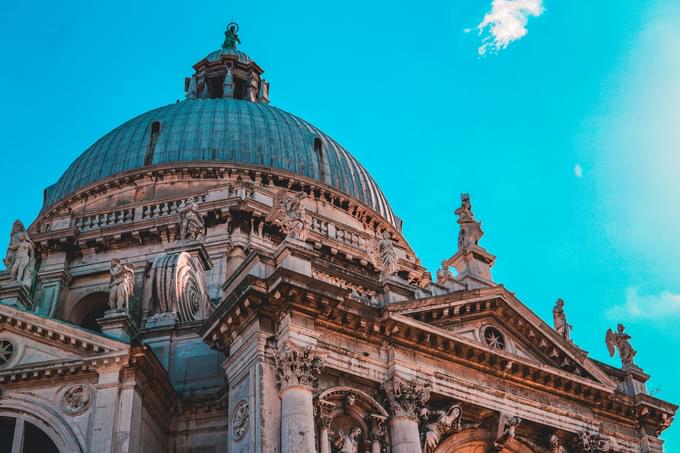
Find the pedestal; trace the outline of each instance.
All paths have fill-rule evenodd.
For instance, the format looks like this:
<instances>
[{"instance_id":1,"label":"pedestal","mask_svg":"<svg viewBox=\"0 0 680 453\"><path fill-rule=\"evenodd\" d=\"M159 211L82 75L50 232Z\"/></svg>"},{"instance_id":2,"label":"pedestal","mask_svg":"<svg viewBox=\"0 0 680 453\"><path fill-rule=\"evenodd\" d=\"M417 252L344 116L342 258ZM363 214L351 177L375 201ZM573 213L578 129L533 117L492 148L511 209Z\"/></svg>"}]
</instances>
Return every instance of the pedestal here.
<instances>
[{"instance_id":1,"label":"pedestal","mask_svg":"<svg viewBox=\"0 0 680 453\"><path fill-rule=\"evenodd\" d=\"M632 363L623 367L624 377L623 381L619 385L619 390L628 395L634 396L640 394L646 394L646 388L645 383L649 380L649 376L642 369Z\"/></svg>"},{"instance_id":2,"label":"pedestal","mask_svg":"<svg viewBox=\"0 0 680 453\"><path fill-rule=\"evenodd\" d=\"M29 294L29 289L22 284L16 281L9 281L1 283L0 287L0 303L22 310L26 310L31 311L33 304Z\"/></svg>"},{"instance_id":3,"label":"pedestal","mask_svg":"<svg viewBox=\"0 0 680 453\"><path fill-rule=\"evenodd\" d=\"M116 339L129 342L136 336L136 329L131 320L127 312L123 310L109 310L105 312L104 317L97 320L97 322L101 328L103 333Z\"/></svg>"},{"instance_id":4,"label":"pedestal","mask_svg":"<svg viewBox=\"0 0 680 453\"><path fill-rule=\"evenodd\" d=\"M445 262L445 265L450 266L455 268L457 272L457 280L465 283L470 288L475 288L488 286L493 284L491 274L491 268L495 261L495 256L491 254L481 247L474 245L469 245L459 250L455 255Z\"/></svg>"}]
</instances>

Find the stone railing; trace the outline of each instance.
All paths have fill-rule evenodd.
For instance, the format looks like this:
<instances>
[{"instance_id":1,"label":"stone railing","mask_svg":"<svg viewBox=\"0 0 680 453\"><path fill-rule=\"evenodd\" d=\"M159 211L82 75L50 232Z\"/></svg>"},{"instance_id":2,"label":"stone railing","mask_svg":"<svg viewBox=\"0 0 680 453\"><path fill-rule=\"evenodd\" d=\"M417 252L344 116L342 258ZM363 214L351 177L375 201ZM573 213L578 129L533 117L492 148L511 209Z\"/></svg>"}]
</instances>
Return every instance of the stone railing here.
<instances>
[{"instance_id":1,"label":"stone railing","mask_svg":"<svg viewBox=\"0 0 680 453\"><path fill-rule=\"evenodd\" d=\"M347 229L341 228L330 222L311 216L311 231L312 231L335 240L359 250L366 251L368 247L368 238Z\"/></svg>"},{"instance_id":2,"label":"stone railing","mask_svg":"<svg viewBox=\"0 0 680 453\"><path fill-rule=\"evenodd\" d=\"M186 202L189 198L176 199L178 200L165 201L139 207L94 214L75 218L73 224L75 228L81 231L87 231L131 223L136 221L153 219L169 215L178 214L179 210ZM206 198L205 194L193 198L199 203L204 202Z\"/></svg>"},{"instance_id":3,"label":"stone railing","mask_svg":"<svg viewBox=\"0 0 680 453\"><path fill-rule=\"evenodd\" d=\"M178 214L179 210L186 202L190 198L185 198L181 199L173 200L140 207L141 213L141 219L144 220L156 218L168 215ZM205 195L201 195L192 198L198 203L201 203L205 201L206 197Z\"/></svg>"},{"instance_id":4,"label":"stone railing","mask_svg":"<svg viewBox=\"0 0 680 453\"><path fill-rule=\"evenodd\" d=\"M135 219L135 213L134 209L125 209L116 211L85 216L75 218L74 223L75 228L81 231L87 231L105 227L129 223L133 222Z\"/></svg>"}]
</instances>

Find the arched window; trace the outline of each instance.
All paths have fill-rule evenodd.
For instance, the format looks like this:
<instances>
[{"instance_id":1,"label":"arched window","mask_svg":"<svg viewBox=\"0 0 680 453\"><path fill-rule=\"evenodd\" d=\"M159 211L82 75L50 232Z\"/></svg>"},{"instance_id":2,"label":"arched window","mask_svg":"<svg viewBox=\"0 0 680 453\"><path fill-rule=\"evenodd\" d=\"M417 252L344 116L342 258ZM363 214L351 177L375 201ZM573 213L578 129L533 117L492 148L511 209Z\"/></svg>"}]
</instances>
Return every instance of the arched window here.
<instances>
[{"instance_id":1,"label":"arched window","mask_svg":"<svg viewBox=\"0 0 680 453\"><path fill-rule=\"evenodd\" d=\"M313 148L316 156L319 169L320 170L321 180L324 181L326 180L326 172L325 161L323 151L323 143L319 137L315 137L313 143Z\"/></svg>"},{"instance_id":2,"label":"arched window","mask_svg":"<svg viewBox=\"0 0 680 453\"><path fill-rule=\"evenodd\" d=\"M74 304L67 316L66 319L72 323L95 332L102 332L97 322L97 319L103 317L105 312L109 308L108 301L109 294L105 292L96 292L87 295Z\"/></svg>"},{"instance_id":3,"label":"arched window","mask_svg":"<svg viewBox=\"0 0 680 453\"><path fill-rule=\"evenodd\" d=\"M11 452L32 453L36 452L45 453L59 453L58 449L50 437L43 431L33 424L20 418L18 419L10 417L0 417L0 451L5 452Z\"/></svg>"},{"instance_id":4,"label":"arched window","mask_svg":"<svg viewBox=\"0 0 680 453\"><path fill-rule=\"evenodd\" d=\"M145 157L144 164L146 166L151 165L153 162L154 153L161 127L160 121L154 121L151 125L151 132L150 139Z\"/></svg>"}]
</instances>

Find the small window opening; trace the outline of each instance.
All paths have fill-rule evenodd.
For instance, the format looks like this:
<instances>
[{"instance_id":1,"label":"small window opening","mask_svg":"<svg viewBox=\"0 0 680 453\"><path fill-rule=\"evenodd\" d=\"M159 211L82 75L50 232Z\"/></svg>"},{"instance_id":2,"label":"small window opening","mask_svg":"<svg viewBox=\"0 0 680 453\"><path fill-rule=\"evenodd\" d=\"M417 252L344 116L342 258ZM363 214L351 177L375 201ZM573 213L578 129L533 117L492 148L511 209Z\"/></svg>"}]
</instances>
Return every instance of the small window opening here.
<instances>
[{"instance_id":1,"label":"small window opening","mask_svg":"<svg viewBox=\"0 0 680 453\"><path fill-rule=\"evenodd\" d=\"M324 158L323 151L323 145L321 140L318 136L314 140L313 145L314 151L316 155L319 169L321 174L322 181L326 181L326 171Z\"/></svg>"},{"instance_id":2,"label":"small window opening","mask_svg":"<svg viewBox=\"0 0 680 453\"><path fill-rule=\"evenodd\" d=\"M145 157L144 164L146 166L151 165L153 162L154 153L160 131L160 126L161 126L159 121L154 121L151 125L151 134L150 139Z\"/></svg>"}]
</instances>

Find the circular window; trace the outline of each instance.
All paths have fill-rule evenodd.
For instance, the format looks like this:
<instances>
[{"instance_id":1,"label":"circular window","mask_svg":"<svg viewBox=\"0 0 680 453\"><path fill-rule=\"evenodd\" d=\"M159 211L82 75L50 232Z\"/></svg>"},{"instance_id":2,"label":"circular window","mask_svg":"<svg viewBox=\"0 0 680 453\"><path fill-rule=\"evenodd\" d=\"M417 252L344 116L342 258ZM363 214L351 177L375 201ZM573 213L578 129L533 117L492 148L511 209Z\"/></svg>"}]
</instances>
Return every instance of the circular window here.
<instances>
[{"instance_id":1,"label":"circular window","mask_svg":"<svg viewBox=\"0 0 680 453\"><path fill-rule=\"evenodd\" d=\"M483 330L483 336L485 341L488 346L494 349L504 350L506 347L506 343L505 339L503 335L499 330L494 327L488 326Z\"/></svg>"},{"instance_id":2,"label":"circular window","mask_svg":"<svg viewBox=\"0 0 680 453\"><path fill-rule=\"evenodd\" d=\"M4 339L0 341L0 367L6 365L13 357L16 350L14 343L8 340Z\"/></svg>"}]
</instances>

